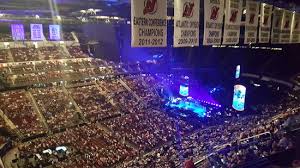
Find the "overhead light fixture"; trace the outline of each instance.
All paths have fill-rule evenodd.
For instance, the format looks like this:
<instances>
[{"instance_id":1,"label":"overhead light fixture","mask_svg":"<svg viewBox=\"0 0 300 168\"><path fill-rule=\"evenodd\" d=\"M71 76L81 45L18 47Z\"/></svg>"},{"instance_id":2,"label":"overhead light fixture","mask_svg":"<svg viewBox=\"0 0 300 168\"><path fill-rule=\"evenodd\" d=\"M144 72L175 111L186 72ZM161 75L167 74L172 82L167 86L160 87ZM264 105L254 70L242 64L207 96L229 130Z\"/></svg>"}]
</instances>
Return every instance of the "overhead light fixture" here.
<instances>
[{"instance_id":1,"label":"overhead light fixture","mask_svg":"<svg viewBox=\"0 0 300 168\"><path fill-rule=\"evenodd\" d=\"M57 20L61 20L61 16L57 15L59 16L56 16Z\"/></svg>"}]
</instances>

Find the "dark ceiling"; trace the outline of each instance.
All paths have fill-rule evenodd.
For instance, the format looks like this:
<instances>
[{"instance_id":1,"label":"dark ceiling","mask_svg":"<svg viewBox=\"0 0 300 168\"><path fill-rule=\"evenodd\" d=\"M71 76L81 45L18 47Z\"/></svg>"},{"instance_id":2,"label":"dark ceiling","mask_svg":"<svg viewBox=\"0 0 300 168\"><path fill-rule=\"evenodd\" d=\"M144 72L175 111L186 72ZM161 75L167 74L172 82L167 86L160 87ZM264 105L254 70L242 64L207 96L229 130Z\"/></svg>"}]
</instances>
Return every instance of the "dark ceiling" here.
<instances>
[{"instance_id":1,"label":"dark ceiling","mask_svg":"<svg viewBox=\"0 0 300 168\"><path fill-rule=\"evenodd\" d=\"M99 15L104 15L115 16L128 17L130 14L130 0L0 0L0 13L14 14L18 15L43 14L47 14L51 15L51 13L58 14L54 11L58 11L59 15L69 16L81 10L85 10L91 8L97 9L101 9L101 12L99 12ZM274 5L280 7L298 11L300 12L300 0L261 0L262 2L266 2ZM174 0L168 0L168 7L172 8Z\"/></svg>"}]
</instances>

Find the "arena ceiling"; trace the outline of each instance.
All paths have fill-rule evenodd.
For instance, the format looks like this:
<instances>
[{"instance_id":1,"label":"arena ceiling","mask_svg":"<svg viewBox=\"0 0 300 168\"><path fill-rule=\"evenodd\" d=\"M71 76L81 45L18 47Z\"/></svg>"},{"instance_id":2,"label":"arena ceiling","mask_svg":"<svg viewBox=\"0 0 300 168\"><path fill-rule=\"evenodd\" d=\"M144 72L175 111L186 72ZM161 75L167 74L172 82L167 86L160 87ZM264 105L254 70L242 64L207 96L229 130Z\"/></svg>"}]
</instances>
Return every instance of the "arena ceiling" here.
<instances>
[{"instance_id":1,"label":"arena ceiling","mask_svg":"<svg viewBox=\"0 0 300 168\"><path fill-rule=\"evenodd\" d=\"M58 11L59 14L65 16L71 16L75 13L81 10L86 10L92 8L102 10L98 13L101 15L106 15L126 17L130 14L130 0L1 0L0 9L0 13L14 14L18 15L26 15L37 14L46 15ZM296 10L300 12L300 0L261 0L262 2L266 2L280 7L285 8L292 10ZM168 0L168 5L171 9L173 6L173 0Z\"/></svg>"}]
</instances>

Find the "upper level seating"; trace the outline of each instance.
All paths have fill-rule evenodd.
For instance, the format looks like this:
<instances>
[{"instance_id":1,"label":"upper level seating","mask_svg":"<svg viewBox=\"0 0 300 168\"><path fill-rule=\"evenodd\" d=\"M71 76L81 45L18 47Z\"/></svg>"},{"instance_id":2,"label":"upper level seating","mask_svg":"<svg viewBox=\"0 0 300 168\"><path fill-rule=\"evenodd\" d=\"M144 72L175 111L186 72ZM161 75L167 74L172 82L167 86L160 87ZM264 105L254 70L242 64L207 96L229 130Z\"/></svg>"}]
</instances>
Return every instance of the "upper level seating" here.
<instances>
[{"instance_id":1,"label":"upper level seating","mask_svg":"<svg viewBox=\"0 0 300 168\"><path fill-rule=\"evenodd\" d=\"M8 92L4 92L0 93L0 108L9 119L16 125L17 129L21 131L21 133L30 135L35 134L41 133L45 131L45 129L42 124L42 123L35 112L33 106L27 96L26 97L25 91L10 91Z\"/></svg>"},{"instance_id":2,"label":"upper level seating","mask_svg":"<svg viewBox=\"0 0 300 168\"><path fill-rule=\"evenodd\" d=\"M136 151L129 147L124 144L121 139L117 139L111 135L107 134L100 128L95 124L91 124L80 127L69 129L62 133L56 134L43 139L38 139L29 143L29 144L25 146L20 148L20 156L22 157L34 155L39 153L43 158L46 162L52 158L53 162L52 166L59 168L63 167L65 168L102 167L110 167L116 164L121 161L131 158L136 155ZM64 158L58 159L53 159L59 157L56 155L44 156L41 151L48 149L54 149L59 146L65 146L69 152ZM43 162L39 161L38 163L43 167ZM30 165L29 161L27 166Z\"/></svg>"},{"instance_id":3,"label":"upper level seating","mask_svg":"<svg viewBox=\"0 0 300 168\"><path fill-rule=\"evenodd\" d=\"M77 112L74 105L69 98L63 91L63 90L59 88L53 87L54 88L49 88L35 89L31 91L35 99L40 110L43 114L48 124L51 129L56 129L58 128L71 126L75 124L78 120L78 117Z\"/></svg>"},{"instance_id":4,"label":"upper level seating","mask_svg":"<svg viewBox=\"0 0 300 168\"><path fill-rule=\"evenodd\" d=\"M11 34L7 33L0 33L0 42L8 42L13 41Z\"/></svg>"},{"instance_id":5,"label":"upper level seating","mask_svg":"<svg viewBox=\"0 0 300 168\"><path fill-rule=\"evenodd\" d=\"M115 110L112 106L100 92L98 88L94 85L90 85L92 86L86 86L74 88L70 88L69 90L73 98L80 108L82 112L83 112L85 117L91 120L100 120L121 114Z\"/></svg>"},{"instance_id":6,"label":"upper level seating","mask_svg":"<svg viewBox=\"0 0 300 168\"><path fill-rule=\"evenodd\" d=\"M6 80L7 80L7 84L8 83L15 86L21 86L32 85L38 82L39 81L38 77L34 74L22 74L18 75L12 75L8 76Z\"/></svg>"},{"instance_id":7,"label":"upper level seating","mask_svg":"<svg viewBox=\"0 0 300 168\"><path fill-rule=\"evenodd\" d=\"M70 55L76 58L86 58L89 56L85 53L84 53L80 47L81 46L70 46L72 47L67 47L68 51L69 51Z\"/></svg>"},{"instance_id":8,"label":"upper level seating","mask_svg":"<svg viewBox=\"0 0 300 168\"><path fill-rule=\"evenodd\" d=\"M72 34L69 32L65 32L64 31L63 36L64 41L73 41L76 39L74 39Z\"/></svg>"},{"instance_id":9,"label":"upper level seating","mask_svg":"<svg viewBox=\"0 0 300 168\"><path fill-rule=\"evenodd\" d=\"M67 54L64 53L60 47L41 47L43 48L39 48L41 54L43 58L43 60L47 60L60 59L68 59L73 58Z\"/></svg>"},{"instance_id":10,"label":"upper level seating","mask_svg":"<svg viewBox=\"0 0 300 168\"><path fill-rule=\"evenodd\" d=\"M25 62L27 63L20 63L17 65L9 65L8 67L10 68L11 72L11 74L24 74L33 73L35 71L34 68L34 67L33 63L29 63Z\"/></svg>"},{"instance_id":11,"label":"upper level seating","mask_svg":"<svg viewBox=\"0 0 300 168\"><path fill-rule=\"evenodd\" d=\"M40 56L38 51L39 50L33 47L28 47L30 48L11 48L11 52L14 60L16 62L35 61L36 61L40 60Z\"/></svg>"},{"instance_id":12,"label":"upper level seating","mask_svg":"<svg viewBox=\"0 0 300 168\"><path fill-rule=\"evenodd\" d=\"M8 62L8 54L6 49L0 49L0 63L4 63Z\"/></svg>"},{"instance_id":13,"label":"upper level seating","mask_svg":"<svg viewBox=\"0 0 300 168\"><path fill-rule=\"evenodd\" d=\"M132 114L128 114L128 115L113 119L105 122L106 125L120 136L125 137L132 142L138 146L138 148L144 151L147 151L157 146L167 142L173 139L176 134L181 135L188 132L192 130L192 126L180 120L179 121L169 117L165 114L161 112L154 110L150 110L148 111L140 112Z\"/></svg>"}]
</instances>

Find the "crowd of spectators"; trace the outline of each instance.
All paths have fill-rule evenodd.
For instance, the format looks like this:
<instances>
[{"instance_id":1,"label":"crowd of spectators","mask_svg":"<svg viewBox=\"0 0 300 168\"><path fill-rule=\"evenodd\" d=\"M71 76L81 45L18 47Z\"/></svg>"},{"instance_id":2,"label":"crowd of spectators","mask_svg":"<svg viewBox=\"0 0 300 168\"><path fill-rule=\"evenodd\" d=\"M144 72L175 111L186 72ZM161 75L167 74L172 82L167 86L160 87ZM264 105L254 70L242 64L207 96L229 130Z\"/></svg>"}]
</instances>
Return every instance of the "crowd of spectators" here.
<instances>
[{"instance_id":1,"label":"crowd of spectators","mask_svg":"<svg viewBox=\"0 0 300 168\"><path fill-rule=\"evenodd\" d=\"M20 153L19 160L18 164L22 167L45 167L51 165L58 168L65 168L100 167L109 167L118 163L121 161L128 160L132 159L137 153L134 149L124 143L121 139L117 139L113 136L105 132L96 124L89 124L83 126L72 128L60 133L42 139L38 139L34 141L30 142L19 148ZM57 147L64 147L66 151L63 156L56 151ZM40 154L40 158L36 158L36 154ZM54 152L42 152L50 150Z\"/></svg>"},{"instance_id":2,"label":"crowd of spectators","mask_svg":"<svg viewBox=\"0 0 300 168\"><path fill-rule=\"evenodd\" d=\"M76 58L86 58L89 56L85 53L84 53L80 47L81 46L70 46L72 47L67 47L68 51L69 51L70 55Z\"/></svg>"},{"instance_id":3,"label":"crowd of spectators","mask_svg":"<svg viewBox=\"0 0 300 168\"><path fill-rule=\"evenodd\" d=\"M14 63L7 64L4 66L0 67L0 73L2 77L3 82L9 85L24 86L41 83L46 83L64 81L71 81L94 77L103 76L114 73L113 67L103 67L104 63L100 60L96 60L87 58L81 58L79 59L53 60L49 60L34 62L20 62L16 64Z\"/></svg>"},{"instance_id":4,"label":"crowd of spectators","mask_svg":"<svg viewBox=\"0 0 300 168\"><path fill-rule=\"evenodd\" d=\"M46 130L43 125L41 120L37 115L36 111L33 107L31 102L24 91L10 91L8 92L1 92L0 95L0 108L8 118L15 125L17 130L18 130L24 135L29 137L35 134L40 134L46 131Z\"/></svg>"},{"instance_id":5,"label":"crowd of spectators","mask_svg":"<svg viewBox=\"0 0 300 168\"><path fill-rule=\"evenodd\" d=\"M37 49L33 47L25 47L27 48L23 47L25 48L11 48L10 50L12 54L14 61L17 62L34 61L36 61L41 60L41 59L38 49Z\"/></svg>"},{"instance_id":6,"label":"crowd of spectators","mask_svg":"<svg viewBox=\"0 0 300 168\"><path fill-rule=\"evenodd\" d=\"M107 96L107 98L111 100L118 105L123 112L128 113L133 113L139 109L135 108L138 107L140 103L139 102L136 97L135 98L131 92L130 92L121 84L119 79L111 79L107 80L100 80L98 81L99 87Z\"/></svg>"},{"instance_id":7,"label":"crowd of spectators","mask_svg":"<svg viewBox=\"0 0 300 168\"><path fill-rule=\"evenodd\" d=\"M188 132L194 128L192 126L180 120L176 120L172 118L169 118L166 114L159 111L153 110L144 110L146 111L141 111L137 113L131 114L110 120L104 124L114 132L118 135L116 136L124 137L128 140L133 143L143 152L151 150L153 148L172 140L177 134L181 135Z\"/></svg>"},{"instance_id":8,"label":"crowd of spectators","mask_svg":"<svg viewBox=\"0 0 300 168\"><path fill-rule=\"evenodd\" d=\"M0 63L4 63L8 62L9 58L8 60L8 54L6 49L2 49L1 51L0 49Z\"/></svg>"},{"instance_id":9,"label":"crowd of spectators","mask_svg":"<svg viewBox=\"0 0 300 168\"><path fill-rule=\"evenodd\" d=\"M0 33L0 42L8 42L13 41L11 34L7 33Z\"/></svg>"},{"instance_id":10,"label":"crowd of spectators","mask_svg":"<svg viewBox=\"0 0 300 168\"><path fill-rule=\"evenodd\" d=\"M120 114L107 100L105 96L101 94L99 90L96 85L91 85L87 86L73 88L70 88L69 91L71 95L80 108L83 113L84 113L84 117L87 118L92 121L101 120L115 116Z\"/></svg>"},{"instance_id":11,"label":"crowd of spectators","mask_svg":"<svg viewBox=\"0 0 300 168\"><path fill-rule=\"evenodd\" d=\"M45 118L47 123L51 129L56 129L73 126L73 125L77 123L79 119L79 115L77 110L76 110L75 106L68 96L61 88L57 87L50 87L48 88L32 89L31 92L36 101L39 108Z\"/></svg>"},{"instance_id":12,"label":"crowd of spectators","mask_svg":"<svg viewBox=\"0 0 300 168\"><path fill-rule=\"evenodd\" d=\"M41 60L45 60L62 59L68 59L72 58L71 56L63 52L61 48L59 47L41 47L43 48L39 48L40 53L42 58Z\"/></svg>"},{"instance_id":13,"label":"crowd of spectators","mask_svg":"<svg viewBox=\"0 0 300 168\"><path fill-rule=\"evenodd\" d=\"M131 77L127 77L122 80L131 88L133 92L145 101L159 100L159 98L155 92L155 91L152 90L150 83L145 83L142 76L138 75L139 76ZM147 78L148 80L150 79L148 78Z\"/></svg>"},{"instance_id":14,"label":"crowd of spectators","mask_svg":"<svg viewBox=\"0 0 300 168\"><path fill-rule=\"evenodd\" d=\"M217 156L222 164L223 167L237 167L247 161L251 161L248 156L254 153L256 158L269 156L269 155L292 148L293 146L291 139L282 132L282 125L290 116L299 115L300 110L292 110L299 107L298 101L289 101L285 103L290 105L283 108L284 104L272 105L265 105L261 114L241 116L231 116L230 118L224 119L224 122L213 125L206 126L206 124L202 125L202 130L195 132L188 136L179 137L170 144L166 144L155 150L131 161L120 165L119 168L140 167L153 167L162 168L183 167L184 161L192 158L195 160L200 159L228 146L232 146L232 150L227 149L226 153L218 153ZM246 139L251 139L256 136L261 134L270 136L271 138L266 141L262 141L256 144L242 147L239 147L239 142ZM203 162L200 167L212 167L217 165L215 164L207 164ZM261 137L265 138L265 136L257 136Z\"/></svg>"}]
</instances>

